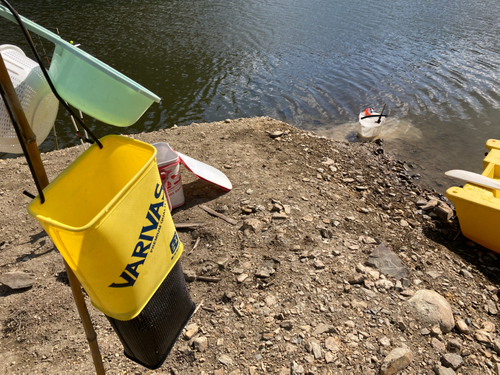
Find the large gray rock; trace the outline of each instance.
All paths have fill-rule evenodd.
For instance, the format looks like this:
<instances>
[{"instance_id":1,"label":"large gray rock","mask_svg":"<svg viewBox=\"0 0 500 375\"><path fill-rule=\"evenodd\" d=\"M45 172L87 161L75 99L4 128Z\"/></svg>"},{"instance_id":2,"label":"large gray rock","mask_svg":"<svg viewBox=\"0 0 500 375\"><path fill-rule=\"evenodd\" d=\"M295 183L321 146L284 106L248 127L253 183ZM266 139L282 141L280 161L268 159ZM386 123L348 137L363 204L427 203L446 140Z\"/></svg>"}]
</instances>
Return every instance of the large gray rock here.
<instances>
[{"instance_id":1,"label":"large gray rock","mask_svg":"<svg viewBox=\"0 0 500 375\"><path fill-rule=\"evenodd\" d=\"M390 375L395 374L401 370L407 367L411 362L413 358L413 354L410 349L404 348L396 348L391 351L383 361L380 371L380 375Z\"/></svg>"},{"instance_id":2,"label":"large gray rock","mask_svg":"<svg viewBox=\"0 0 500 375\"><path fill-rule=\"evenodd\" d=\"M395 253L384 243L382 243L372 252L365 264L371 267L379 269L381 273L391 276L398 280L409 276L410 273L408 269L403 263L396 253Z\"/></svg>"},{"instance_id":3,"label":"large gray rock","mask_svg":"<svg viewBox=\"0 0 500 375\"><path fill-rule=\"evenodd\" d=\"M448 333L454 328L455 324L451 307L447 300L435 291L422 289L416 292L412 298L408 300L408 305L418 317L421 320L432 325L438 324L443 333Z\"/></svg>"}]
</instances>

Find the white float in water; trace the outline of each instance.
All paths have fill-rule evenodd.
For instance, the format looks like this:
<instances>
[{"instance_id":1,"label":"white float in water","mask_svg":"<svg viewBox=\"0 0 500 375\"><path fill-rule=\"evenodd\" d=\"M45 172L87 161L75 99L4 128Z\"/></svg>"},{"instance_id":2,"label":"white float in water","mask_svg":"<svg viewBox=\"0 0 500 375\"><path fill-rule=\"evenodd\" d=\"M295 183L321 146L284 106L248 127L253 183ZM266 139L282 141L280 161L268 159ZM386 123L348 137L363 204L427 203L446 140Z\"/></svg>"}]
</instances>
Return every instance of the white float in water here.
<instances>
[{"instance_id":1,"label":"white float in water","mask_svg":"<svg viewBox=\"0 0 500 375\"><path fill-rule=\"evenodd\" d=\"M375 112L372 108L368 108L363 111L359 114L359 120L357 132L360 139L366 140L370 140L375 138L380 135L383 125L387 117L383 113L385 108L385 104L384 107L380 113Z\"/></svg>"}]
</instances>

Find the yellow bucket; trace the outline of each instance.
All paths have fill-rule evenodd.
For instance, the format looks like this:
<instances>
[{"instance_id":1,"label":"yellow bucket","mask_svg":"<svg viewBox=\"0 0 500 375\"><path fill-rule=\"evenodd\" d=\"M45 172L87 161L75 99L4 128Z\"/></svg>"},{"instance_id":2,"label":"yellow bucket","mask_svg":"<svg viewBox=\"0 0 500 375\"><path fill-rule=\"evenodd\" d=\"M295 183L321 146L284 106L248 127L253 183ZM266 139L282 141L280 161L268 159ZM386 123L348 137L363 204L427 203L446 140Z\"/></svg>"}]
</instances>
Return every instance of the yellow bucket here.
<instances>
[{"instance_id":1,"label":"yellow bucket","mask_svg":"<svg viewBox=\"0 0 500 375\"><path fill-rule=\"evenodd\" d=\"M155 147L145 143L122 136L110 135L101 139L103 149L94 144L89 148L44 189L45 203L41 204L40 197L35 197L28 209L29 213L39 221L52 240L87 292L94 306L106 315L119 320L131 320L139 314L178 260L183 249L170 214L157 167Z\"/></svg>"}]
</instances>

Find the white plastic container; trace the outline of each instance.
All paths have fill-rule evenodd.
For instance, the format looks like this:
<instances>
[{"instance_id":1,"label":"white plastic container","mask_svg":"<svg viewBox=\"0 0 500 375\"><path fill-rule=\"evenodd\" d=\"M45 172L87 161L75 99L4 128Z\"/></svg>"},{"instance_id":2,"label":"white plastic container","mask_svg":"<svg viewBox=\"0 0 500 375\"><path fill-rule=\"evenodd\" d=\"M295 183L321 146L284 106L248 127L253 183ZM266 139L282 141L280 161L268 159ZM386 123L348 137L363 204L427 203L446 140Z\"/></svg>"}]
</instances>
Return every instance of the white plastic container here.
<instances>
[{"instance_id":1,"label":"white plastic container","mask_svg":"<svg viewBox=\"0 0 500 375\"><path fill-rule=\"evenodd\" d=\"M357 132L360 139L366 140L370 140L375 138L380 135L382 128L386 118L384 115L380 119L380 123L378 123L380 113L378 113L371 111L370 115L367 116L366 110L359 114L359 120Z\"/></svg>"},{"instance_id":2,"label":"white plastic container","mask_svg":"<svg viewBox=\"0 0 500 375\"><path fill-rule=\"evenodd\" d=\"M37 145L40 145L45 139L49 133L54 123L58 110L58 100L53 94L38 64L34 61L27 57L21 49L13 45L0 45L0 52L5 64L14 88L18 97L29 124L36 136ZM0 152L14 153L18 154L23 153L10 117L3 101L4 100L0 100Z\"/></svg>"},{"instance_id":3,"label":"white plastic container","mask_svg":"<svg viewBox=\"0 0 500 375\"><path fill-rule=\"evenodd\" d=\"M164 190L166 192L169 199L169 207L171 212L175 208L182 206L185 202L180 172L180 160L179 156L167 143L160 142L152 144L157 150L157 163Z\"/></svg>"}]
</instances>

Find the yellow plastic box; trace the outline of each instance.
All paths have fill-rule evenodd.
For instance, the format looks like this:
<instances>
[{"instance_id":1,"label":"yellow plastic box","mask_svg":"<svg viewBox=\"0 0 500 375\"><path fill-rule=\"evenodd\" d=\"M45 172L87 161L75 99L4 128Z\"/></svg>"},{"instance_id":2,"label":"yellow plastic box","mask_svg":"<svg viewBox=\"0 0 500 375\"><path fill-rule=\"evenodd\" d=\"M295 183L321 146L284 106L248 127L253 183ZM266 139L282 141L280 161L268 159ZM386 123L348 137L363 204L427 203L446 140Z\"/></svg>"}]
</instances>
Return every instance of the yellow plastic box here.
<instances>
[{"instance_id":1,"label":"yellow plastic box","mask_svg":"<svg viewBox=\"0 0 500 375\"><path fill-rule=\"evenodd\" d=\"M500 254L500 191L495 189L479 186L472 183L466 183L463 188L455 187L449 188L446 193L447 197L454 203L462 232L466 237L479 244ZM500 140L489 139L486 144L486 148L490 150L488 154L483 161L483 175L494 179L500 182Z\"/></svg>"},{"instance_id":2,"label":"yellow plastic box","mask_svg":"<svg viewBox=\"0 0 500 375\"><path fill-rule=\"evenodd\" d=\"M52 182L44 190L46 202L42 204L38 196L33 200L28 209L29 213L39 221L50 237L87 292L94 306L110 317L120 320L131 320L139 314L161 284L177 261L183 249L170 214L156 163L156 149L149 144L121 136L110 135L101 139L103 150L94 144L81 155Z\"/></svg>"}]
</instances>

